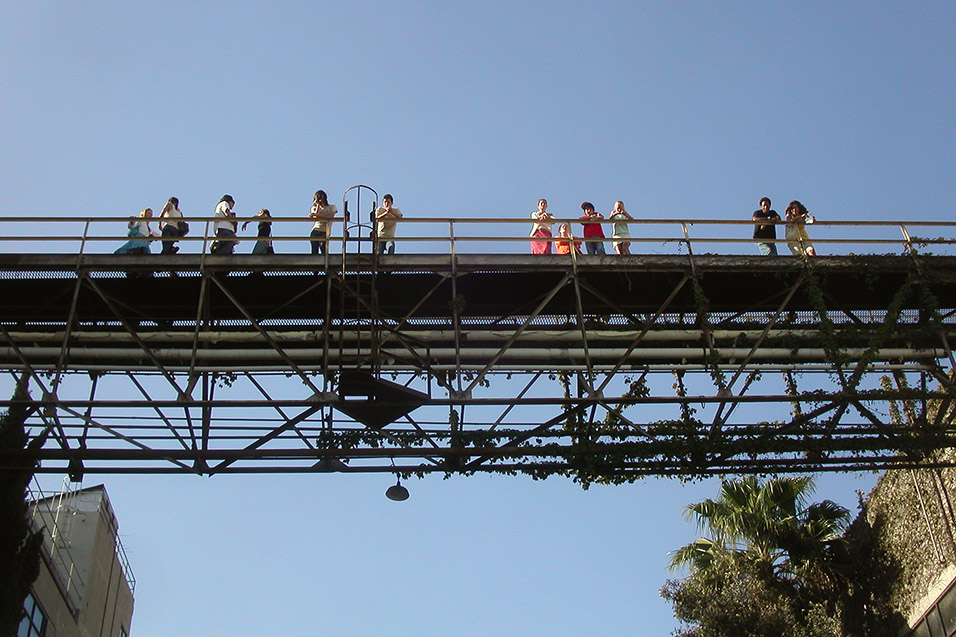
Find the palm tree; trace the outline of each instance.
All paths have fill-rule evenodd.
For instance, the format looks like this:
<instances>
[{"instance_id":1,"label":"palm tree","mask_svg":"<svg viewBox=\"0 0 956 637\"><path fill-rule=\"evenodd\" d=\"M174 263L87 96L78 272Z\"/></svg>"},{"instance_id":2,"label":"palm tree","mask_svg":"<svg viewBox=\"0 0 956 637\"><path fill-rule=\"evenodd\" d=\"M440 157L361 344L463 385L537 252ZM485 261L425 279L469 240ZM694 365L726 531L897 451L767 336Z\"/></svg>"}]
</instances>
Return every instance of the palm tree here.
<instances>
[{"instance_id":1,"label":"palm tree","mask_svg":"<svg viewBox=\"0 0 956 637\"><path fill-rule=\"evenodd\" d=\"M714 565L726 565L727 559L742 560L772 583L797 587L809 593L831 591L841 580L840 558L844 551L842 533L849 520L849 510L829 500L807 506L806 502L813 489L812 477L773 478L762 483L753 476L723 482L717 499L709 499L687 506L686 516L708 530L712 537L700 539L672 553L671 570L686 564L706 579L709 571L723 572Z\"/></svg>"}]
</instances>

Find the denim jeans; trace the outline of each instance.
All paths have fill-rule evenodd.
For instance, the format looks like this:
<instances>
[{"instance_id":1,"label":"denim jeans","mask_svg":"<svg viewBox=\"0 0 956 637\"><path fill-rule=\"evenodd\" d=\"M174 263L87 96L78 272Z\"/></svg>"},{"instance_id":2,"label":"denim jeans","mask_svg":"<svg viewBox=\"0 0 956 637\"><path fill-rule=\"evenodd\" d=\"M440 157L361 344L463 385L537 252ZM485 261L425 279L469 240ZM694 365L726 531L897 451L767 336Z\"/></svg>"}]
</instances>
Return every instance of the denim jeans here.
<instances>
[{"instance_id":1,"label":"denim jeans","mask_svg":"<svg viewBox=\"0 0 956 637\"><path fill-rule=\"evenodd\" d=\"M163 228L162 232L162 236L164 239L177 238L181 237L181 235L178 227L167 223ZM162 242L161 254L175 254L178 250L176 248L175 241L166 240Z\"/></svg>"},{"instance_id":2,"label":"denim jeans","mask_svg":"<svg viewBox=\"0 0 956 637\"><path fill-rule=\"evenodd\" d=\"M775 243L771 243L757 242L756 244L759 250L762 255L778 255L777 249Z\"/></svg>"},{"instance_id":3,"label":"denim jeans","mask_svg":"<svg viewBox=\"0 0 956 637\"><path fill-rule=\"evenodd\" d=\"M215 235L217 239L213 242L211 249L211 254L233 254L236 242L236 234L234 231L221 228L215 231Z\"/></svg>"},{"instance_id":4,"label":"denim jeans","mask_svg":"<svg viewBox=\"0 0 956 637\"><path fill-rule=\"evenodd\" d=\"M327 234L325 231L313 229L310 234L311 248L311 254L316 255L320 253L325 254L327 250Z\"/></svg>"}]
</instances>

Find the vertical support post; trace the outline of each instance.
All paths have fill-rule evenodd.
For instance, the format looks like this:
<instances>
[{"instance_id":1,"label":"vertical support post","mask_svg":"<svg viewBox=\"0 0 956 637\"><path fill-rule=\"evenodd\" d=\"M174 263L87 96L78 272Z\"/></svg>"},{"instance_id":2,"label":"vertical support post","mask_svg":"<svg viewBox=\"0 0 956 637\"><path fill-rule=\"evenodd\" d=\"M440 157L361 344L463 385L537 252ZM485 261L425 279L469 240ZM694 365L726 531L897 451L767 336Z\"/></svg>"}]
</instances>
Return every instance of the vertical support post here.
<instances>
[{"instance_id":1,"label":"vertical support post","mask_svg":"<svg viewBox=\"0 0 956 637\"><path fill-rule=\"evenodd\" d=\"M449 219L449 236L450 244L449 251L451 255L452 259L454 259L456 254L455 231L454 226L454 219Z\"/></svg>"},{"instance_id":2,"label":"vertical support post","mask_svg":"<svg viewBox=\"0 0 956 637\"><path fill-rule=\"evenodd\" d=\"M78 256L82 256L84 254L85 246L88 236L91 219L88 218L85 222L84 229L81 239L81 243L79 251Z\"/></svg>"}]
</instances>

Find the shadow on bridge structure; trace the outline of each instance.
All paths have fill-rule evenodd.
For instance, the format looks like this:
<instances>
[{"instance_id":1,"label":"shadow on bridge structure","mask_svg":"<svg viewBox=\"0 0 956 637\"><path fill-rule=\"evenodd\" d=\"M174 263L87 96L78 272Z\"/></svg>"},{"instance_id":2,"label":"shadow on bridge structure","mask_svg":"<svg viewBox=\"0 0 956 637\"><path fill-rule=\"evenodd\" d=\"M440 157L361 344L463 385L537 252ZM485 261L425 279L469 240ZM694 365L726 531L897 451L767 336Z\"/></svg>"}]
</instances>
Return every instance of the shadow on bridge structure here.
<instances>
[{"instance_id":1,"label":"shadow on bridge structure","mask_svg":"<svg viewBox=\"0 0 956 637\"><path fill-rule=\"evenodd\" d=\"M583 483L629 481L644 476L886 469L932 462L934 450L953 445L956 255L923 253L910 239L897 254L836 254L811 258L741 254L698 254L684 228L681 254L539 255L460 250L452 237L448 251L381 255L361 228L346 232L329 254L213 255L202 252L171 255L13 252L0 253L0 369L29 381L28 426L49 436L42 450L5 452L6 462L39 457L43 473L95 473L388 472L402 475L489 472L568 476Z\"/></svg>"}]
</instances>

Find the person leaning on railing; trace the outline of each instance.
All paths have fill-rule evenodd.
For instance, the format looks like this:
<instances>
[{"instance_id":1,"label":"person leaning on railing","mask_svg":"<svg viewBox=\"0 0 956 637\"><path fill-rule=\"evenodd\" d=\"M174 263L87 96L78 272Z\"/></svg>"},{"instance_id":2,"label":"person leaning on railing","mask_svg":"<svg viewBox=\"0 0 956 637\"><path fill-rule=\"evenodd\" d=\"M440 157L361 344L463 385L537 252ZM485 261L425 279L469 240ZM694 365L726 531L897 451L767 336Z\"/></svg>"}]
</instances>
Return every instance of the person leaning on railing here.
<instances>
[{"instance_id":1,"label":"person leaning on railing","mask_svg":"<svg viewBox=\"0 0 956 637\"><path fill-rule=\"evenodd\" d=\"M767 197L762 197L759 202L760 208L753 213L752 219L755 223L753 234L753 239L757 240L756 245L761 254L766 255L778 255L775 241L776 239L776 228L774 223L782 221L777 212L771 209L771 200Z\"/></svg>"},{"instance_id":2,"label":"person leaning on railing","mask_svg":"<svg viewBox=\"0 0 956 637\"><path fill-rule=\"evenodd\" d=\"M531 239L538 239L531 242L531 250L532 254L551 254L551 249L552 229L554 217L547 210L547 200L542 198L538 200L538 209L531 213L531 217L534 221L530 235Z\"/></svg>"},{"instance_id":3,"label":"person leaning on railing","mask_svg":"<svg viewBox=\"0 0 956 637\"><path fill-rule=\"evenodd\" d=\"M813 222L813 217L801 202L795 200L790 202L786 210L786 219L787 223L785 235L791 252L796 256L816 256L815 250L809 239L805 224Z\"/></svg>"},{"instance_id":4,"label":"person leaning on railing","mask_svg":"<svg viewBox=\"0 0 956 637\"><path fill-rule=\"evenodd\" d=\"M581 204L581 208L584 214L581 218L583 227L583 235L586 240L585 246L588 254L595 255L606 255L604 242L605 236L603 228L600 222L604 218L601 214L596 212L593 203L586 201Z\"/></svg>"},{"instance_id":5,"label":"person leaning on railing","mask_svg":"<svg viewBox=\"0 0 956 637\"><path fill-rule=\"evenodd\" d=\"M627 221L635 219L626 210L624 206L624 202L619 200L615 202L613 211L609 214L609 219L613 221L612 228L612 245L616 253L622 255L630 255L630 236Z\"/></svg>"},{"instance_id":6,"label":"person leaning on railing","mask_svg":"<svg viewBox=\"0 0 956 637\"><path fill-rule=\"evenodd\" d=\"M315 220L310 236L311 246L311 254L316 255L320 253L326 254L327 250L327 245L332 219L337 213L337 209L335 205L329 204L326 193L322 190L315 191L313 204L310 213L310 218Z\"/></svg>"},{"instance_id":7,"label":"person leaning on railing","mask_svg":"<svg viewBox=\"0 0 956 637\"><path fill-rule=\"evenodd\" d=\"M394 240L397 222L403 216L401 212L398 208L393 207L393 197L389 194L383 195L382 205L376 209L375 216L377 223L378 253L392 255L395 251L395 244Z\"/></svg>"}]
</instances>

